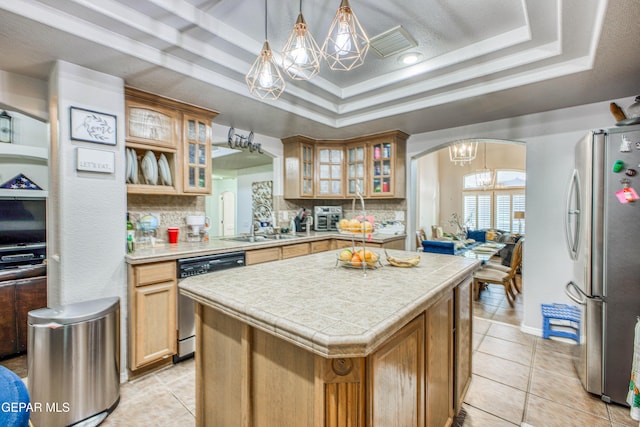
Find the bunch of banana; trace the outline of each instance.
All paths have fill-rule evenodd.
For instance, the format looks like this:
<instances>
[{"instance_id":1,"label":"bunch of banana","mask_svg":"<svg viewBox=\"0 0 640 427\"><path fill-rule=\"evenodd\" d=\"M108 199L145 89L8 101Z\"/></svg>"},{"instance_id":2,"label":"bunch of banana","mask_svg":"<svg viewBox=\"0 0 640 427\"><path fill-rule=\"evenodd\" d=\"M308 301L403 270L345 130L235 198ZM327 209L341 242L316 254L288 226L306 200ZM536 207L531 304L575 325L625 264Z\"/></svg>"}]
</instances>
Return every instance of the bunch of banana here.
<instances>
[{"instance_id":1,"label":"bunch of banana","mask_svg":"<svg viewBox=\"0 0 640 427\"><path fill-rule=\"evenodd\" d=\"M418 265L420 261L420 255L415 255L408 258L400 258L394 257L388 254L385 249L386 260L393 266L398 267L408 268L406 267L412 267Z\"/></svg>"}]
</instances>

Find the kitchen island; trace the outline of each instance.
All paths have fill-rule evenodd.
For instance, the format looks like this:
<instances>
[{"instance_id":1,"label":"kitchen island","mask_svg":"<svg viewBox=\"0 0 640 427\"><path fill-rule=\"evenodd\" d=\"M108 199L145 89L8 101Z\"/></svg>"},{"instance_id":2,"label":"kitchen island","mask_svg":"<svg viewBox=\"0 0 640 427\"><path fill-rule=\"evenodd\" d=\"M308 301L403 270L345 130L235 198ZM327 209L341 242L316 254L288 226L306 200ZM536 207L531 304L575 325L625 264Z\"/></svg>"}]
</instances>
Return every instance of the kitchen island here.
<instances>
[{"instance_id":1,"label":"kitchen island","mask_svg":"<svg viewBox=\"0 0 640 427\"><path fill-rule=\"evenodd\" d=\"M221 272L213 276L196 276L182 280L179 285L180 292L196 300L196 412L197 426L337 426L448 425L459 408L471 376L471 276L481 262L461 257L422 253L420 265L412 268L394 268L383 261L384 266L366 271L336 265L336 252L324 252L311 255ZM404 257L416 254L390 249L391 256Z\"/></svg>"}]
</instances>

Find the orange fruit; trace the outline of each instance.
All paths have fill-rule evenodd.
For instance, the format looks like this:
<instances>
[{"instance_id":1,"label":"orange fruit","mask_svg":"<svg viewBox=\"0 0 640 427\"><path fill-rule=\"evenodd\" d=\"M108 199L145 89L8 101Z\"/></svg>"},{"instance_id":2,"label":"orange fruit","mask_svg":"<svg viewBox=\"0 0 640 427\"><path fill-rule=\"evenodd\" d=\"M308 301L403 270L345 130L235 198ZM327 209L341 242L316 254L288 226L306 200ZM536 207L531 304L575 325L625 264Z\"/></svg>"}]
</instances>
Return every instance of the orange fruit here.
<instances>
[{"instance_id":1,"label":"orange fruit","mask_svg":"<svg viewBox=\"0 0 640 427\"><path fill-rule=\"evenodd\" d=\"M356 253L352 255L351 262L354 267L355 266L361 266L362 260L360 256Z\"/></svg>"},{"instance_id":2,"label":"orange fruit","mask_svg":"<svg viewBox=\"0 0 640 427\"><path fill-rule=\"evenodd\" d=\"M342 261L350 261L352 257L352 253L350 249L344 249L339 255L339 259Z\"/></svg>"},{"instance_id":3,"label":"orange fruit","mask_svg":"<svg viewBox=\"0 0 640 427\"><path fill-rule=\"evenodd\" d=\"M356 232L361 230L361 226L360 222L356 219L352 219L349 224L349 228L352 232Z\"/></svg>"}]
</instances>

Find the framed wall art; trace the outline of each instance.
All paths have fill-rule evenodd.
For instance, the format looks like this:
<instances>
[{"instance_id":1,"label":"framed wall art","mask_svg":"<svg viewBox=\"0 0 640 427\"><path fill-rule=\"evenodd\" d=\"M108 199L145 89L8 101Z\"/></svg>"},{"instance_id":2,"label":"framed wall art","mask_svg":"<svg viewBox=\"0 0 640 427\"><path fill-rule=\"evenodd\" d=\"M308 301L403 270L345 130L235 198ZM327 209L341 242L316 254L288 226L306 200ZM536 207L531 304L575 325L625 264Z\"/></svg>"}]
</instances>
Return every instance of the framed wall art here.
<instances>
[{"instance_id":1,"label":"framed wall art","mask_svg":"<svg viewBox=\"0 0 640 427\"><path fill-rule=\"evenodd\" d=\"M88 110L72 106L70 109L70 115L71 139L81 141L111 145L116 145L117 140L116 137L116 116L114 115Z\"/></svg>"}]
</instances>

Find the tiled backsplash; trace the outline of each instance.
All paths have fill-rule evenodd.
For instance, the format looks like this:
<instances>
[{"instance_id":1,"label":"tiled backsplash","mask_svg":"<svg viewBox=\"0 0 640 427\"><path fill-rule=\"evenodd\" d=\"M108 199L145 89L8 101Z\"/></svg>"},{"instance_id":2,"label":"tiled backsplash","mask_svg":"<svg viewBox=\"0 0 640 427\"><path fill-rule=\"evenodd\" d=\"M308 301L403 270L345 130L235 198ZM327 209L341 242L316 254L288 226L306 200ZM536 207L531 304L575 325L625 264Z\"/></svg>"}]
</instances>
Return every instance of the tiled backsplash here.
<instances>
[{"instance_id":1,"label":"tiled backsplash","mask_svg":"<svg viewBox=\"0 0 640 427\"><path fill-rule=\"evenodd\" d=\"M355 204L355 210L353 204L353 200L299 200L285 199L281 196L274 196L274 206L277 216L278 226L287 227L290 221L297 213L300 208L305 207L312 215L314 206L341 206L343 211L343 218L351 218L361 215L362 211L359 199ZM367 199L365 202L366 216L374 216L376 222L389 221L397 221L406 225L407 204L405 199L377 200ZM283 213L286 211L289 219L285 221Z\"/></svg>"},{"instance_id":2,"label":"tiled backsplash","mask_svg":"<svg viewBox=\"0 0 640 427\"><path fill-rule=\"evenodd\" d=\"M138 220L145 214L152 214L158 217L159 223L156 233L156 237L161 240L167 241L167 227L179 227L179 241L183 242L187 241L187 234L186 215L205 215L205 196L174 196L140 195L130 194L128 197L128 211L130 215L130 221L135 225Z\"/></svg>"}]
</instances>

